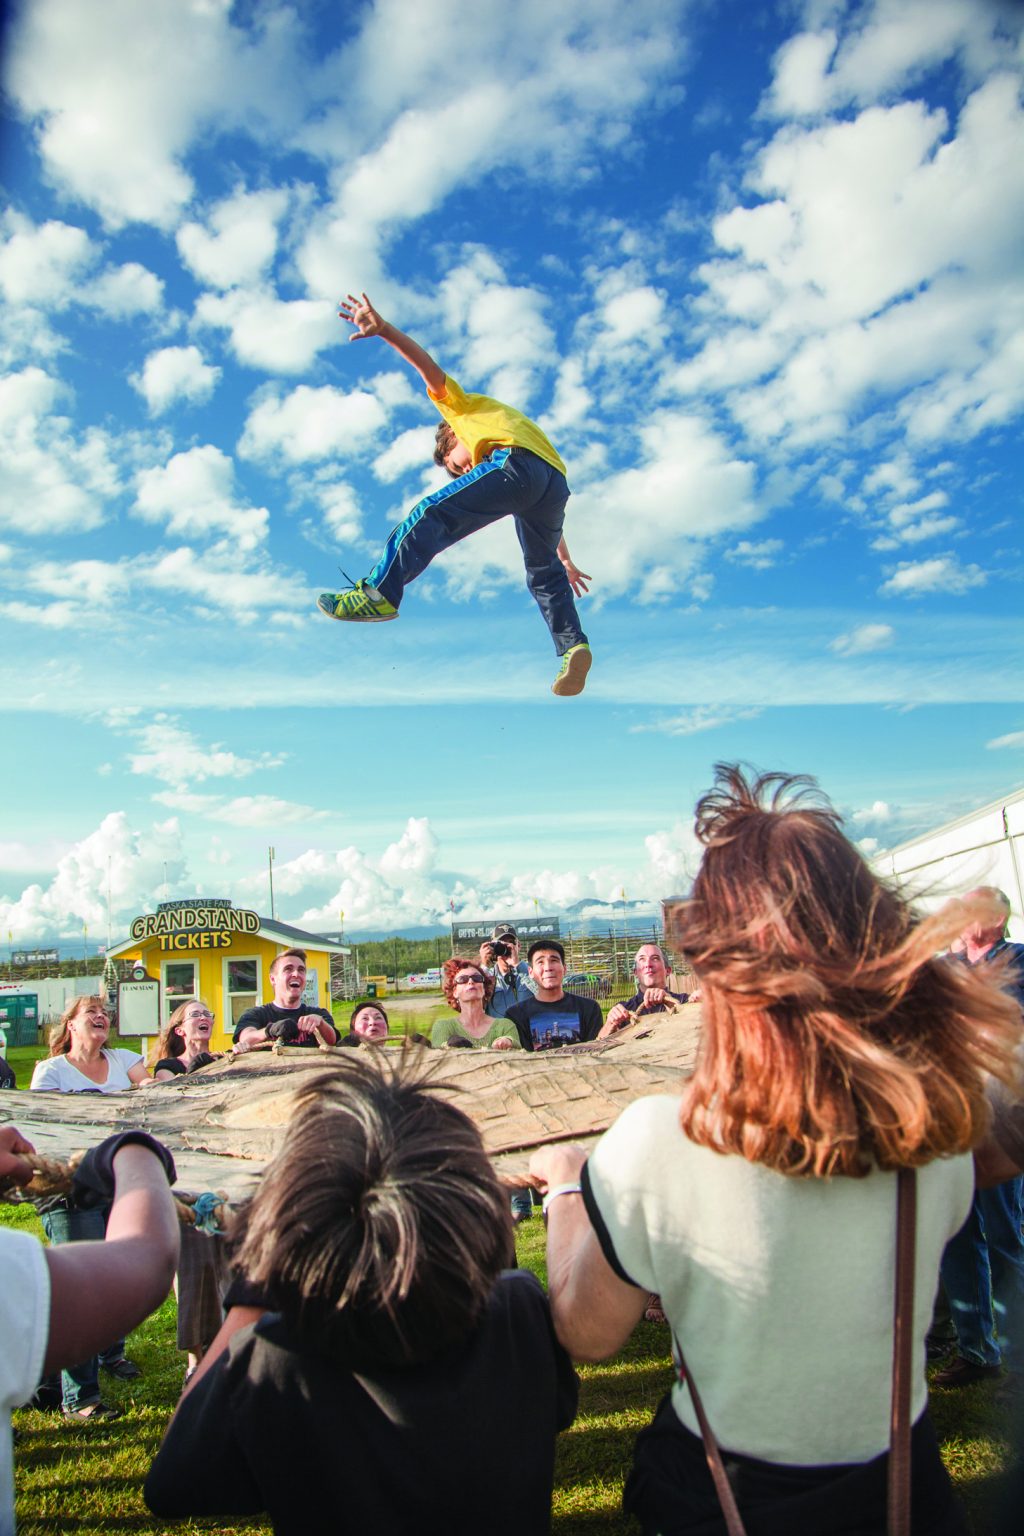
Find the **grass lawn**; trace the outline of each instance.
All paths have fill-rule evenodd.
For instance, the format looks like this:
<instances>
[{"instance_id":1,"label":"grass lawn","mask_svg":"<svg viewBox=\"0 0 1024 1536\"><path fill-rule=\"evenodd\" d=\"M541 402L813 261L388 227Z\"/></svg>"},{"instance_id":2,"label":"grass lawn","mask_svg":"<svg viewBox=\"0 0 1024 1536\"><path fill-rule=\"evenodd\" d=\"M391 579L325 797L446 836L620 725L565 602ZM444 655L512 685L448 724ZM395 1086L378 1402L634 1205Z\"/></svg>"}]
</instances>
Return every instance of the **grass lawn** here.
<instances>
[{"instance_id":1,"label":"grass lawn","mask_svg":"<svg viewBox=\"0 0 1024 1536\"><path fill-rule=\"evenodd\" d=\"M141 1499L141 1483L181 1387L184 1361L175 1348L174 1302L170 1300L130 1338L129 1351L145 1374L129 1385L103 1377L103 1395L125 1408L123 1419L94 1427L66 1425L59 1414L21 1410L13 1416L20 1435L15 1458L19 1536L57 1536L113 1532L160 1536L168 1528L149 1514ZM556 1536L610 1536L637 1530L620 1512L621 1491L636 1433L648 1421L671 1380L667 1329L641 1322L622 1354L601 1365L581 1368L580 1412L575 1424L561 1437L556 1467L553 1529ZM932 1409L947 1464L968 1508L973 1536L983 1536L991 1529L1007 1457L1006 1424L988 1382L966 1390L933 1393ZM544 1279L544 1228L537 1217L517 1229L519 1261ZM220 1533L269 1532L270 1526L257 1522L182 1521L174 1530ZM0 1223L41 1231L32 1209L0 1206ZM514 1451L510 1453L509 1476L515 1473Z\"/></svg>"}]
</instances>

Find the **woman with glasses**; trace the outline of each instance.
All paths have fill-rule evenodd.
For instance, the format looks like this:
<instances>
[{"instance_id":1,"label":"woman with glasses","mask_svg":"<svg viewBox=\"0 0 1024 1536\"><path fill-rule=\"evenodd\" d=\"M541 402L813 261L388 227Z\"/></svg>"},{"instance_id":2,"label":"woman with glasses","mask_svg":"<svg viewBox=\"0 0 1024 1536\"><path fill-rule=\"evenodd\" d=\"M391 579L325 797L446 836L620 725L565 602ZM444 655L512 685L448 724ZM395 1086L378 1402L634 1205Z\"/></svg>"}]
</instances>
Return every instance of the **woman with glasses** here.
<instances>
[{"instance_id":1,"label":"woman with glasses","mask_svg":"<svg viewBox=\"0 0 1024 1536\"><path fill-rule=\"evenodd\" d=\"M222 1301L230 1278L222 1238L182 1224L180 1256L175 1278L177 1305L177 1348L187 1354L186 1383L190 1378L221 1327L224 1315ZM214 1025L214 1015L201 998L191 998L180 1004L172 1013L158 1041L156 1063L151 1081L153 1085L196 1072L220 1057L208 1051Z\"/></svg>"},{"instance_id":2,"label":"woman with glasses","mask_svg":"<svg viewBox=\"0 0 1024 1536\"><path fill-rule=\"evenodd\" d=\"M505 1018L494 1019L485 1010L494 990L495 980L481 968L477 962L463 957L452 957L443 966L443 986L446 999L458 1017L437 1020L432 1028L431 1043L432 1047L455 1046L503 1050L520 1049L518 1033L514 1024Z\"/></svg>"},{"instance_id":3,"label":"woman with glasses","mask_svg":"<svg viewBox=\"0 0 1024 1536\"><path fill-rule=\"evenodd\" d=\"M220 1057L208 1051L214 1023L214 1016L202 999L191 998L178 1006L172 1013L164 1030L159 1037L156 1053L158 1058L154 1067L152 1081L157 1082L200 1069Z\"/></svg>"}]
</instances>

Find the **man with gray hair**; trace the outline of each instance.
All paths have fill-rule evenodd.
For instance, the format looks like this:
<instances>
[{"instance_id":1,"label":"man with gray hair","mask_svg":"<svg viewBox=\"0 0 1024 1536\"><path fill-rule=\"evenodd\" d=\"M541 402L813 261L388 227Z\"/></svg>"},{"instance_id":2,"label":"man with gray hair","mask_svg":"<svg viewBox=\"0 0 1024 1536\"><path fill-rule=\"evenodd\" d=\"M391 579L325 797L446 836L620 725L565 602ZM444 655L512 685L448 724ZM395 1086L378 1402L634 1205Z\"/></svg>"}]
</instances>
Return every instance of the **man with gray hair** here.
<instances>
[{"instance_id":1,"label":"man with gray hair","mask_svg":"<svg viewBox=\"0 0 1024 1536\"><path fill-rule=\"evenodd\" d=\"M999 1375L1002 1363L1009 1373L1009 1391L1020 1392L1024 1385L1024 1243L1021 1232L1024 1213L1024 1176L1018 1174L988 1188L977 1189L966 1224L947 1246L940 1269L957 1338L957 1354L950 1364L935 1374L934 1383L946 1387L959 1387ZM994 887L979 887L964 899L977 905L986 901L991 915L983 914L966 927L952 950L967 965L990 964L1005 957L1008 978L1024 1010L1024 945L1008 942L1005 931L1012 907L1006 894Z\"/></svg>"},{"instance_id":2,"label":"man with gray hair","mask_svg":"<svg viewBox=\"0 0 1024 1536\"><path fill-rule=\"evenodd\" d=\"M647 1014L665 1012L670 1002L685 1003L696 994L680 994L669 991L667 985L670 968L664 951L656 943L645 943L638 948L633 967L638 989L632 997L615 1005L609 1012L598 1038L604 1038L616 1032L630 1022L631 1015L641 1012Z\"/></svg>"}]
</instances>

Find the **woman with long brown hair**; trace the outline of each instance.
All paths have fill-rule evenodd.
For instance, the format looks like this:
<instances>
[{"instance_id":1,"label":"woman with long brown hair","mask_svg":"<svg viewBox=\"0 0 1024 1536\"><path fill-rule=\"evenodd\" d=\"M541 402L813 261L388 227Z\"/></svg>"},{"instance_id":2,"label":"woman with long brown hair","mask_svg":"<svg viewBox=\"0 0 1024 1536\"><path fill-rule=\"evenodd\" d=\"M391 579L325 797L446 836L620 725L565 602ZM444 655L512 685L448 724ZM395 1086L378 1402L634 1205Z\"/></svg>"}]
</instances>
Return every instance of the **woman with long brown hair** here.
<instances>
[{"instance_id":1,"label":"woman with long brown hair","mask_svg":"<svg viewBox=\"0 0 1024 1536\"><path fill-rule=\"evenodd\" d=\"M964 1530L926 1413L925 1346L943 1248L968 1214L973 1186L972 1149L988 1128L987 1075L1012 1081L1020 1011L999 986L935 956L965 924L963 908L920 921L898 894L875 876L808 781L770 774L750 781L737 767L718 766L716 786L697 806L696 831L706 850L691 896L676 912L670 942L693 965L703 993L703 1037L696 1071L679 1096L654 1096L631 1105L591 1152L556 1145L536 1153L531 1166L550 1203L548 1270L556 1331L575 1358L597 1361L619 1349L641 1315L648 1291L659 1291L686 1374L697 1384L707 1424L722 1450L739 1507L759 1536L828 1536L885 1531L893 1349L897 1172L914 1168L917 1206L910 1377L913 1532L949 1536ZM645 1530L715 1536L727 1529L703 1449L697 1403L680 1370L678 1382L638 1441L625 1501Z\"/></svg>"},{"instance_id":2,"label":"woman with long brown hair","mask_svg":"<svg viewBox=\"0 0 1024 1536\"><path fill-rule=\"evenodd\" d=\"M158 1082L198 1070L219 1058L219 1053L210 1053L209 1046L214 1024L214 1016L204 1001L198 998L189 998L175 1008L159 1038L154 1053L153 1081Z\"/></svg>"}]
</instances>

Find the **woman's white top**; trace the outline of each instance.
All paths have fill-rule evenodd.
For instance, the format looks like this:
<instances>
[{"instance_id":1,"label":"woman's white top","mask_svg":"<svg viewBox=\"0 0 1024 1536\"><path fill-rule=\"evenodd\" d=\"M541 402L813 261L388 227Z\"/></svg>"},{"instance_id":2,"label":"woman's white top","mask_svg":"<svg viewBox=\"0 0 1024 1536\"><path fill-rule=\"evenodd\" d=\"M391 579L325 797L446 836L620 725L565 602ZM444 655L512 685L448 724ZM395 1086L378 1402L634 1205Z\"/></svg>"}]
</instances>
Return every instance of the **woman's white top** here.
<instances>
[{"instance_id":1,"label":"woman's white top","mask_svg":"<svg viewBox=\"0 0 1024 1536\"><path fill-rule=\"evenodd\" d=\"M876 1170L864 1178L797 1178L695 1145L680 1130L680 1098L661 1094L634 1102L598 1142L583 1172L584 1198L605 1257L622 1278L659 1296L700 1392L710 1425L723 1448L772 1462L801 1465L862 1462L883 1452L889 1445L897 1175ZM966 1155L932 1162L918 1171L912 1421L924 1411L927 1399L924 1340L930 1326L942 1250L968 1216L973 1190L973 1159ZM700 1433L688 1390L677 1382L673 1390L673 1407L687 1429Z\"/></svg>"},{"instance_id":2,"label":"woman's white top","mask_svg":"<svg viewBox=\"0 0 1024 1536\"><path fill-rule=\"evenodd\" d=\"M63 1092L83 1092L88 1091L108 1093L133 1087L128 1073L131 1068L143 1062L143 1057L137 1053L123 1048L104 1048L100 1054L108 1061L108 1077L105 1083L97 1083L78 1070L65 1054L38 1061L34 1069L30 1085L31 1089L52 1090Z\"/></svg>"}]
</instances>

